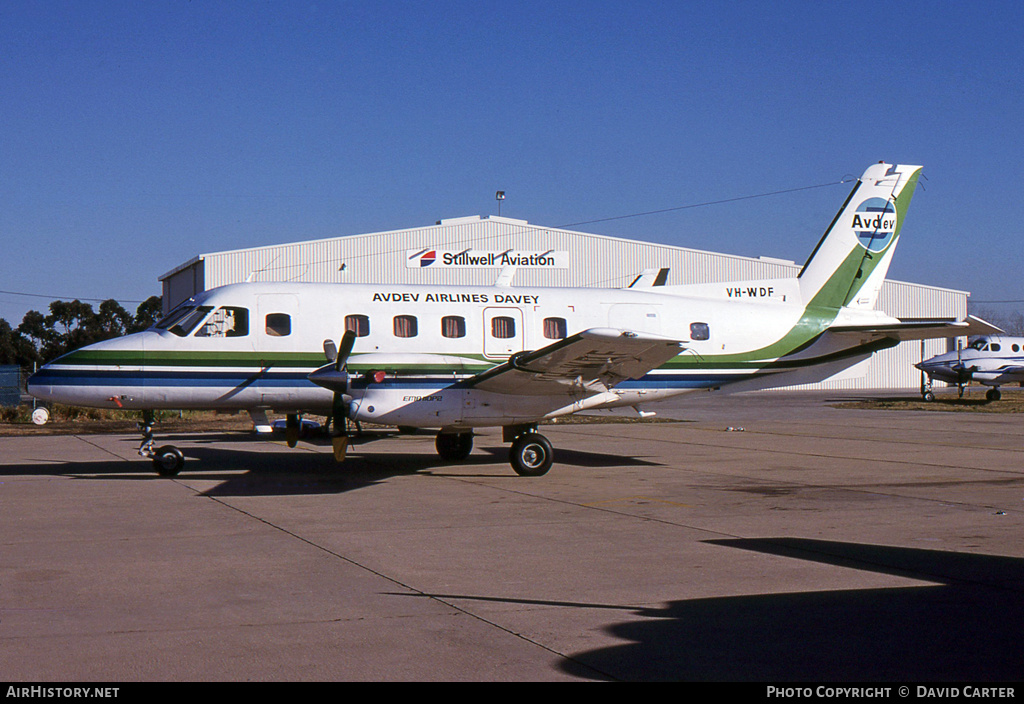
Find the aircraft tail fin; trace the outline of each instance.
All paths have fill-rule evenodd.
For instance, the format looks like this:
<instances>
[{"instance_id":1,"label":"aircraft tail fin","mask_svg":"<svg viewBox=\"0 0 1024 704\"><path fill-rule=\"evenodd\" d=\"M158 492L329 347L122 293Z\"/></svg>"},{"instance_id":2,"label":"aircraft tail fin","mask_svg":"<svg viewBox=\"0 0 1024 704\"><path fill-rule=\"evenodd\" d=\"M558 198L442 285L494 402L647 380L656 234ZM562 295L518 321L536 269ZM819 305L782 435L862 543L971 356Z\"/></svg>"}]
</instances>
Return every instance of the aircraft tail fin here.
<instances>
[{"instance_id":1,"label":"aircraft tail fin","mask_svg":"<svg viewBox=\"0 0 1024 704\"><path fill-rule=\"evenodd\" d=\"M799 274L798 280L803 301L808 305L829 308L847 307L868 310L874 307L897 243L902 225L922 167L879 163L869 167L859 180Z\"/></svg>"}]
</instances>

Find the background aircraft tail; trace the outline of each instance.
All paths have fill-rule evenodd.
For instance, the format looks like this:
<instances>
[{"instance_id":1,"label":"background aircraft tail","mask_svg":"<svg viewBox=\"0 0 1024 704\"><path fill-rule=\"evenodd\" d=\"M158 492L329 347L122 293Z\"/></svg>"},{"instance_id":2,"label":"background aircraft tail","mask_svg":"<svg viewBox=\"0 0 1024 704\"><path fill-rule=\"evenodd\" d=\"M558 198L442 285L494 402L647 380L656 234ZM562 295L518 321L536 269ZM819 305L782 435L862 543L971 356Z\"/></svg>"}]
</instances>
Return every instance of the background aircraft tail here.
<instances>
[{"instance_id":1,"label":"background aircraft tail","mask_svg":"<svg viewBox=\"0 0 1024 704\"><path fill-rule=\"evenodd\" d=\"M804 304L815 307L873 309L897 243L902 225L922 167L879 163L870 166L859 180L799 274L798 281Z\"/></svg>"}]
</instances>

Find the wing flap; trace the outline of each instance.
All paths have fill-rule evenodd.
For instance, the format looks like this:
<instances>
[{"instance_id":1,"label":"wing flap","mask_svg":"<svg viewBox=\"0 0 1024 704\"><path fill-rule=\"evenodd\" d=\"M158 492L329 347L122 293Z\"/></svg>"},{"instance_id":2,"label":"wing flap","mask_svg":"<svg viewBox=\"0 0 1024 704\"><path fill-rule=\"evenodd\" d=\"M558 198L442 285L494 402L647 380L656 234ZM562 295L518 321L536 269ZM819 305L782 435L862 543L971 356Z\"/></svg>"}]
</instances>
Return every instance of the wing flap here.
<instances>
[{"instance_id":1,"label":"wing flap","mask_svg":"<svg viewBox=\"0 0 1024 704\"><path fill-rule=\"evenodd\" d=\"M605 391L625 380L638 378L679 354L683 348L681 341L648 334L609 328L598 328L581 332L535 351L516 353L508 361L464 381L465 386L495 393L533 395L575 395Z\"/></svg>"}]
</instances>

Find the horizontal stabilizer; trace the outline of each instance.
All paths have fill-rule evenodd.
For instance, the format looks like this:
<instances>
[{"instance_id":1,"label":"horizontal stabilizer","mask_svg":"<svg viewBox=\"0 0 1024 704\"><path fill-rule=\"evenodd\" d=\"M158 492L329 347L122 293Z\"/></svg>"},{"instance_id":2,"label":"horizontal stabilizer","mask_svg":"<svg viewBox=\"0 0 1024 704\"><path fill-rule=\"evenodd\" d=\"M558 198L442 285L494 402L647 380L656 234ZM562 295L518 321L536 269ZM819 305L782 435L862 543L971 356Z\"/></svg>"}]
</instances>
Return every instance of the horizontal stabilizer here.
<instances>
[{"instance_id":1,"label":"horizontal stabilizer","mask_svg":"<svg viewBox=\"0 0 1024 704\"><path fill-rule=\"evenodd\" d=\"M968 316L966 320L956 321L945 319L900 319L898 323L886 324L848 325L833 326L828 329L829 333L844 335L887 337L900 341L971 336L987 334L996 334L1003 332L997 327L973 316Z\"/></svg>"}]
</instances>

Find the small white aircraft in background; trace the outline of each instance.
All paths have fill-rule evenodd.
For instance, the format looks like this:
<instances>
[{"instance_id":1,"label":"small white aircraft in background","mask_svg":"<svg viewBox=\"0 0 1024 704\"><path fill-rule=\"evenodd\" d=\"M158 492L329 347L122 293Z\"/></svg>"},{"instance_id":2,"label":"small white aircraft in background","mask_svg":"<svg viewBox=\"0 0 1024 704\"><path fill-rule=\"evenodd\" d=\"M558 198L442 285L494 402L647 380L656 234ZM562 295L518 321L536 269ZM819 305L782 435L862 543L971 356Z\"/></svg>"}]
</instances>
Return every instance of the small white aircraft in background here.
<instances>
[{"instance_id":1,"label":"small white aircraft in background","mask_svg":"<svg viewBox=\"0 0 1024 704\"><path fill-rule=\"evenodd\" d=\"M336 458L343 458L349 421L437 430L436 450L445 460L462 460L472 451L474 427L502 427L516 473L537 476L552 466L552 446L537 430L538 422L586 410L631 407L646 415L648 404L697 390L745 391L822 381L903 340L970 335L970 322L904 322L874 309L921 167L878 163L867 168L796 278L665 286L663 276L640 276L626 289L510 287L506 281L495 287L268 283L234 284L199 293L147 331L88 346L47 364L28 381L28 391L41 400L83 406L144 410L145 438L139 452L153 460L160 474L176 475L185 460L175 446L153 447L152 412L156 409L247 410L257 423L270 411L287 414L289 445L295 445L303 412L331 417Z\"/></svg>"},{"instance_id":2,"label":"small white aircraft in background","mask_svg":"<svg viewBox=\"0 0 1024 704\"><path fill-rule=\"evenodd\" d=\"M986 335L972 339L966 348L938 355L914 365L927 375L929 380L923 394L926 401L935 400L931 387L934 379L957 385L962 396L964 386L972 381L991 387L986 393L986 399L993 402L1001 397L999 387L1004 384L1024 382L1024 337Z\"/></svg>"}]
</instances>

